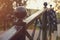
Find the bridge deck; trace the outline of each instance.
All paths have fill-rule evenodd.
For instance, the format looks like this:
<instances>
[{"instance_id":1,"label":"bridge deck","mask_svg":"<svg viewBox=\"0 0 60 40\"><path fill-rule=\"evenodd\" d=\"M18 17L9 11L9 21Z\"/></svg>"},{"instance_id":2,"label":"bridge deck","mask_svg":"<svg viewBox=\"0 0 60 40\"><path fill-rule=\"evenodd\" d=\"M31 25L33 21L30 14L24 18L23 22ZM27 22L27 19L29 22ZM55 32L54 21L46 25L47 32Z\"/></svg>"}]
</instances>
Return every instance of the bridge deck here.
<instances>
[{"instance_id":1,"label":"bridge deck","mask_svg":"<svg viewBox=\"0 0 60 40\"><path fill-rule=\"evenodd\" d=\"M13 28L7 32L5 32L2 34L0 34L0 40L7 40L17 31ZM39 30L36 30L35 37L34 35L34 40L36 40L36 39L38 35ZM28 31L30 35L32 34L32 30L28 30ZM29 40L27 37L26 40ZM6 37L5 38L5 36L6 36Z\"/></svg>"},{"instance_id":2,"label":"bridge deck","mask_svg":"<svg viewBox=\"0 0 60 40\"><path fill-rule=\"evenodd\" d=\"M2 34L0 36L0 40L7 40L11 38L17 31L16 31L15 27L12 27L12 28L7 31L6 31ZM6 37L5 38L5 36L6 36Z\"/></svg>"},{"instance_id":3,"label":"bridge deck","mask_svg":"<svg viewBox=\"0 0 60 40\"><path fill-rule=\"evenodd\" d=\"M12 37L13 34L17 32L16 29L13 26L10 30L8 30L8 32L3 32L0 34L0 40L8 40L10 37ZM38 36L39 30L36 30L35 35L34 35L34 40L36 40ZM60 35L59 33L60 33L59 26L60 26L60 24L58 24L58 37ZM29 32L30 36L32 34L32 30L27 30ZM26 40L29 40L26 36ZM41 35L41 40L42 40L42 35ZM2 33L4 33L2 34ZM5 37L5 36L7 36ZM42 34L42 33L41 34ZM55 34L54 34L55 35Z\"/></svg>"}]
</instances>

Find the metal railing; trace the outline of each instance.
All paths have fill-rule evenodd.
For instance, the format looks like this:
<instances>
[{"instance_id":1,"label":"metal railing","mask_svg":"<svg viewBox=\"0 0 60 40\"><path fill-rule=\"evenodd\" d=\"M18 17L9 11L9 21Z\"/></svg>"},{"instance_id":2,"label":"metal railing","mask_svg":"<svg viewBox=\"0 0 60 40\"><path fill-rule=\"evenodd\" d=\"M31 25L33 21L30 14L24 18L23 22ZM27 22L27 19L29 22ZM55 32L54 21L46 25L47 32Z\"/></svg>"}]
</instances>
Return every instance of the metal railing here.
<instances>
[{"instance_id":1,"label":"metal railing","mask_svg":"<svg viewBox=\"0 0 60 40\"><path fill-rule=\"evenodd\" d=\"M31 36L27 31L28 27L34 23L34 20L35 22L38 18L39 20L41 15L47 13L45 12L49 9L43 9L39 11L38 11L30 16L24 20L23 20L25 24L24 26L23 24L23 28L22 26L18 31L15 27L14 25L11 29L10 29L1 35L0 40L26 40L25 38L26 36L30 39L28 40L33 40L36 28L37 27L34 27L32 34ZM46 34L47 36L46 28L42 30L43 32L42 40L47 40L47 39L46 36L47 38ZM45 19L43 20L45 23L44 22L43 27L46 27L46 23L45 25L46 22L45 21ZM41 40L39 38L36 40ZM33 25L35 26L37 25ZM45 16L46 16L47 15L45 15Z\"/></svg>"}]
</instances>

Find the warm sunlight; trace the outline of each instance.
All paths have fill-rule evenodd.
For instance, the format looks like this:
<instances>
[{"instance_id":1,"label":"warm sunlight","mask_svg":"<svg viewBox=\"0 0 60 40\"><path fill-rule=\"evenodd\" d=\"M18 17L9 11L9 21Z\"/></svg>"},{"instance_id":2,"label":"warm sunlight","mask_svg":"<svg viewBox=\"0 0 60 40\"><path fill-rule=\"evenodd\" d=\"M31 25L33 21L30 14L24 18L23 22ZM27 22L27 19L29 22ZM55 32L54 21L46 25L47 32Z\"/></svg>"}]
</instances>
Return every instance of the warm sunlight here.
<instances>
[{"instance_id":1,"label":"warm sunlight","mask_svg":"<svg viewBox=\"0 0 60 40\"><path fill-rule=\"evenodd\" d=\"M46 2L48 3L49 4L47 5L52 4L54 8L55 4L52 0L47 1L49 0L28 0L27 3L27 4L26 8L31 9L39 9L43 8L43 3ZM48 5L48 7L49 7L49 6Z\"/></svg>"}]
</instances>

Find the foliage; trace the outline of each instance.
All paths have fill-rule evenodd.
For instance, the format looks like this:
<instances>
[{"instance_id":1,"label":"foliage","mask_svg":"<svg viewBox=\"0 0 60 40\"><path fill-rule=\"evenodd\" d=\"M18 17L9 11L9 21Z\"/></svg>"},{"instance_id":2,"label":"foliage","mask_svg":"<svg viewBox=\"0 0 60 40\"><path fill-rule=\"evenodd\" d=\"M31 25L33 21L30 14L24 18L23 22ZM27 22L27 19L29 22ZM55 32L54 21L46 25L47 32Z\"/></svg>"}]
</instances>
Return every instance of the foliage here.
<instances>
[{"instance_id":1,"label":"foliage","mask_svg":"<svg viewBox=\"0 0 60 40\"><path fill-rule=\"evenodd\" d=\"M57 19L60 19L60 13L57 13Z\"/></svg>"}]
</instances>

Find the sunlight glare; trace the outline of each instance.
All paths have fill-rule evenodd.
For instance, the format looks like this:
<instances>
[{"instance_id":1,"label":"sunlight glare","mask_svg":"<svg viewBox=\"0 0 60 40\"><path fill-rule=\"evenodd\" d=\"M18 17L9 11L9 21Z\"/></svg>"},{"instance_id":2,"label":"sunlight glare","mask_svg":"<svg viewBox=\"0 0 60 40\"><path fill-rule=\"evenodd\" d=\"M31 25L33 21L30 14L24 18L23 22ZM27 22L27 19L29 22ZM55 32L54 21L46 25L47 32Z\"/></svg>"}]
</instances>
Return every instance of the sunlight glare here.
<instances>
[{"instance_id":1,"label":"sunlight glare","mask_svg":"<svg viewBox=\"0 0 60 40\"><path fill-rule=\"evenodd\" d=\"M47 2L49 4L47 5L52 4L54 8L55 5L53 1L52 3L52 0L28 0L27 3L27 4L26 8L31 9L40 9L44 7L43 4L45 2ZM48 5L48 7L49 7L49 6Z\"/></svg>"}]
</instances>

